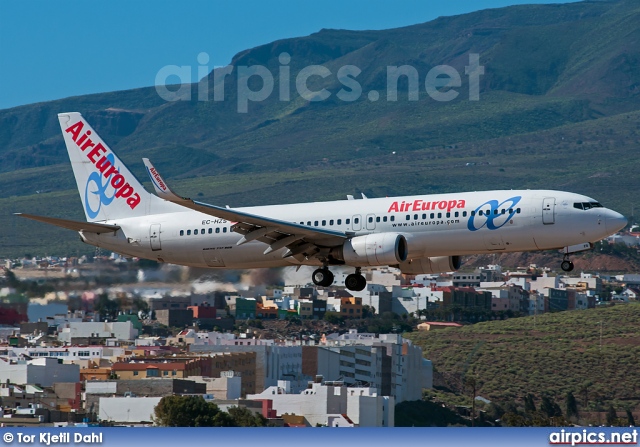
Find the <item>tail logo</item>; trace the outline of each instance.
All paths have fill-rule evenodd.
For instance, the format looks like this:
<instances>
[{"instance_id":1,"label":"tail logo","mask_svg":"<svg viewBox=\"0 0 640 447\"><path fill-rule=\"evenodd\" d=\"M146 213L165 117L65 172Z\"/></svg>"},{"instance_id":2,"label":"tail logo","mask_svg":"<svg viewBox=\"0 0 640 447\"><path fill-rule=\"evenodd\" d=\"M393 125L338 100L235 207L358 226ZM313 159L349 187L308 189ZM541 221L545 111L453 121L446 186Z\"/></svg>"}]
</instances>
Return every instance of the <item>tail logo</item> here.
<instances>
[{"instance_id":1,"label":"tail logo","mask_svg":"<svg viewBox=\"0 0 640 447\"><path fill-rule=\"evenodd\" d=\"M151 169L147 167L147 170L153 183L156 188L166 192L167 191L167 187L160 176L156 169L152 167Z\"/></svg>"},{"instance_id":2,"label":"tail logo","mask_svg":"<svg viewBox=\"0 0 640 447\"><path fill-rule=\"evenodd\" d=\"M83 133L84 124L81 120L66 129L65 132L70 134L77 147L85 154L87 158L98 170L91 173L87 181L85 192L85 208L89 217L93 219L98 216L102 205L108 206L115 198L126 200L127 205L133 210L140 204L141 200L140 196L128 182L115 165L115 155L108 150L101 142L96 143L90 139L91 129ZM99 201L96 209L92 208L89 199L89 192L99 196ZM113 194L107 195L108 187L113 187ZM95 184L96 190L90 191L90 183ZM106 179L103 183L100 173Z\"/></svg>"},{"instance_id":3,"label":"tail logo","mask_svg":"<svg viewBox=\"0 0 640 447\"><path fill-rule=\"evenodd\" d=\"M102 178L99 172L93 172L89 177L85 189L85 209L87 214L91 219L95 219L99 213L102 205L108 206L112 202L115 197L115 189L110 197L106 192L109 187L109 183L113 174L102 183ZM97 195L99 200L97 204L97 209L92 209L89 193ZM109 154L107 158L112 165L114 165L114 158L113 154ZM95 190L90 191L90 184L95 184Z\"/></svg>"}]
</instances>

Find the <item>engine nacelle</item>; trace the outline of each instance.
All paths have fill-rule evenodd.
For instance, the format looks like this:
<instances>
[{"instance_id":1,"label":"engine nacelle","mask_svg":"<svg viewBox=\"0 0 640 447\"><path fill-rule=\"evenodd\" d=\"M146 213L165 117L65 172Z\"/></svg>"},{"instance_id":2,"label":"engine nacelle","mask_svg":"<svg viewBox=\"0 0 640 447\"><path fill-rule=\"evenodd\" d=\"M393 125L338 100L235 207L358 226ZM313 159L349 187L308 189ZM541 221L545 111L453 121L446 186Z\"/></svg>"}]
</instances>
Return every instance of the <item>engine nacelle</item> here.
<instances>
[{"instance_id":1,"label":"engine nacelle","mask_svg":"<svg viewBox=\"0 0 640 447\"><path fill-rule=\"evenodd\" d=\"M458 256L444 256L440 257L434 257L414 259L403 262L398 265L403 274L417 275L420 274L434 274L455 271L459 269L461 265L461 258Z\"/></svg>"},{"instance_id":2,"label":"engine nacelle","mask_svg":"<svg viewBox=\"0 0 640 447\"><path fill-rule=\"evenodd\" d=\"M402 235L397 233L378 233L355 237L347 241L338 249L331 254L338 259L344 261L347 265L356 267L396 265L407 260L408 246L406 238Z\"/></svg>"}]
</instances>

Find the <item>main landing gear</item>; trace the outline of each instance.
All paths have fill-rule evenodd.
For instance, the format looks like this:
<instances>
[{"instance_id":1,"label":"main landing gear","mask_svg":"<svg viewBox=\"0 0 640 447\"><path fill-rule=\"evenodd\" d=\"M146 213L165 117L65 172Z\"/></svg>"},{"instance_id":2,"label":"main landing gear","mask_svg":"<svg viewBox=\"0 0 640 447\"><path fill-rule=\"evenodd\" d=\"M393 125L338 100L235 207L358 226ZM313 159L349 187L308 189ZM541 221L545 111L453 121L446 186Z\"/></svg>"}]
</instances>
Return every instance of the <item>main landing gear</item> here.
<instances>
[{"instance_id":1,"label":"main landing gear","mask_svg":"<svg viewBox=\"0 0 640 447\"><path fill-rule=\"evenodd\" d=\"M360 272L360 268L356 268L356 273L348 275L345 279L345 284L346 288L352 291L362 291L366 286L366 280Z\"/></svg>"},{"instance_id":2,"label":"main landing gear","mask_svg":"<svg viewBox=\"0 0 640 447\"><path fill-rule=\"evenodd\" d=\"M334 276L326 266L315 270L312 275L312 280L315 285L323 287L330 287L334 280Z\"/></svg>"},{"instance_id":3,"label":"main landing gear","mask_svg":"<svg viewBox=\"0 0 640 447\"><path fill-rule=\"evenodd\" d=\"M563 260L561 264L561 269L566 272L570 272L574 270L574 265L569 259L569 258L568 254L565 254Z\"/></svg>"},{"instance_id":4,"label":"main landing gear","mask_svg":"<svg viewBox=\"0 0 640 447\"><path fill-rule=\"evenodd\" d=\"M314 271L312 275L312 280L315 285L323 287L328 287L332 285L334 280L334 276L330 270L326 267L319 268ZM360 272L360 268L356 268L356 272L347 276L345 280L345 284L346 288L352 291L362 291L366 286L366 280Z\"/></svg>"}]
</instances>

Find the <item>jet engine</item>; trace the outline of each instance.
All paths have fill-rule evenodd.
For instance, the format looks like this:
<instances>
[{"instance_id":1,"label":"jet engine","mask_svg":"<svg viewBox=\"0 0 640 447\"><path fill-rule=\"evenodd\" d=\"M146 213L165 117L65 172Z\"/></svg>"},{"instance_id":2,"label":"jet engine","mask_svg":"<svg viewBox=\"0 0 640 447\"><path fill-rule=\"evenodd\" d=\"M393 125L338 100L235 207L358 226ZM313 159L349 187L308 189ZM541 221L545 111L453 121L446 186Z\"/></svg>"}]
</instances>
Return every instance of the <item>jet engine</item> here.
<instances>
[{"instance_id":1,"label":"jet engine","mask_svg":"<svg viewBox=\"0 0 640 447\"><path fill-rule=\"evenodd\" d=\"M343 246L332 250L332 256L337 259L345 262L347 265L356 267L396 265L405 261L408 253L408 246L406 238L402 235L397 233L379 233L355 237L346 241Z\"/></svg>"},{"instance_id":2,"label":"jet engine","mask_svg":"<svg viewBox=\"0 0 640 447\"><path fill-rule=\"evenodd\" d=\"M455 271L459 269L462 263L460 256L443 256L441 257L434 257L413 259L401 262L398 266L403 274L417 275L418 274L434 274Z\"/></svg>"}]
</instances>

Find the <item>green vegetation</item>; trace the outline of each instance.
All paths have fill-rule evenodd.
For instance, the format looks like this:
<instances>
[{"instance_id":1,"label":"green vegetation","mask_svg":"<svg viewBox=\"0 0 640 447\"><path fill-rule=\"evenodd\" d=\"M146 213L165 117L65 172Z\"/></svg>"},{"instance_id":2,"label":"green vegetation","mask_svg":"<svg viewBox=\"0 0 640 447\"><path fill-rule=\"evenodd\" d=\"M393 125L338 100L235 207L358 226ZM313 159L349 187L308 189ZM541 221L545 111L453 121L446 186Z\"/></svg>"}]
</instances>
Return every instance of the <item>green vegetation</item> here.
<instances>
[{"instance_id":1,"label":"green vegetation","mask_svg":"<svg viewBox=\"0 0 640 447\"><path fill-rule=\"evenodd\" d=\"M147 155L179 192L218 204L237 206L337 199L361 191L372 197L491 189L552 188L585 193L628 215L637 203L640 131L640 43L637 29L640 13L636 0L618 0L605 2L579 2L560 5L523 5L443 18L410 27L378 31L323 30L310 36L279 41L239 53L232 62L236 65L265 64L279 83L277 56L285 50L291 54L292 79L301 67L322 63L335 74L340 66L352 64L363 70L357 78L364 94L358 101L340 102L335 95L343 86L335 76L313 79L311 89L327 88L333 95L327 101L308 103L292 93L292 102L279 101L276 91L264 102L249 104L249 113L237 113L236 76L226 77L226 101L198 101L195 87L192 101L164 102L152 88L75 97L0 111L0 249L3 256L31 254L86 254L94 249L81 244L74 233L13 217L15 211L77 219L84 218L58 125L57 112L79 110L140 179L147 179L140 158ZM481 79L481 101L469 101L467 75L455 101L438 103L424 92L424 77L432 67L446 63L464 73L468 53L479 53L486 72ZM398 82L398 101L386 101L386 67L408 64L417 69L422 87L418 101L408 101L406 79ZM383 93L376 103L365 98L371 89Z\"/></svg>"},{"instance_id":2,"label":"green vegetation","mask_svg":"<svg viewBox=\"0 0 640 447\"><path fill-rule=\"evenodd\" d=\"M267 421L262 415L254 413L245 408L231 408L228 413L221 411L215 403L207 402L200 396L175 396L164 396L155 408L155 413L154 423L159 426L170 427L261 427L267 425Z\"/></svg>"},{"instance_id":3,"label":"green vegetation","mask_svg":"<svg viewBox=\"0 0 640 447\"><path fill-rule=\"evenodd\" d=\"M587 422L604 423L604 414L609 405L620 411L635 410L640 402L638 387L640 375L636 366L640 353L640 336L637 330L640 324L640 303L603 308L546 314L539 316L480 323L474 325L425 333L411 333L404 335L423 348L425 357L433 361L435 390L430 395L431 399L454 405L471 406L471 395L464 385L466 377L474 377L477 385L476 393L501 406L510 419L507 425L536 425L535 418L539 418L538 425L560 423L560 417Z\"/></svg>"}]
</instances>

